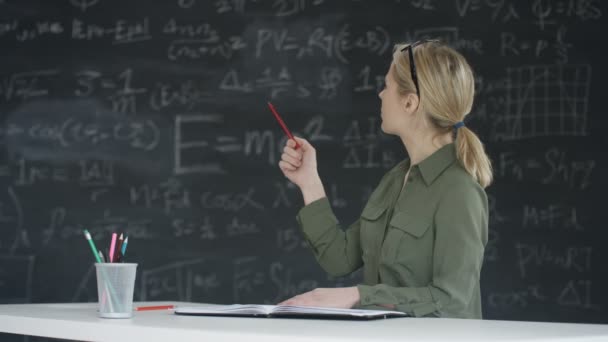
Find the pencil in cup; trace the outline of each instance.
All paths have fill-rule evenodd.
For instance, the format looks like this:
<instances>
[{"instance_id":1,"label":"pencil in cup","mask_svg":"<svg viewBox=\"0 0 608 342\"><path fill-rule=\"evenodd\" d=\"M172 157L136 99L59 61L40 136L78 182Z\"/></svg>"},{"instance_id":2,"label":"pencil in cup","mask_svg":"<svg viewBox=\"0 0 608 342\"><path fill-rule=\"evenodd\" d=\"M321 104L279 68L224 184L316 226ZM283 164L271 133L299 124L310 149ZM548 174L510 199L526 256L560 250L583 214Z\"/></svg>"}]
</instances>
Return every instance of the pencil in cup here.
<instances>
[{"instance_id":1,"label":"pencil in cup","mask_svg":"<svg viewBox=\"0 0 608 342\"><path fill-rule=\"evenodd\" d=\"M116 233L112 233L111 238L111 243L110 248L108 254L108 256L110 263L114 262L114 255L117 237L117 235Z\"/></svg>"},{"instance_id":2,"label":"pencil in cup","mask_svg":"<svg viewBox=\"0 0 608 342\"><path fill-rule=\"evenodd\" d=\"M86 240L87 240L95 259L98 264L104 262L103 258L103 254L98 250L90 233L85 229L83 232ZM106 298L108 297L111 299L107 302L112 311L113 311L114 306L112 302L113 298L112 294L114 293L112 286L111 285L104 285L104 290L100 291L101 287L98 287L98 295L102 292L101 301L105 307L106 303ZM105 274L105 271L101 271ZM99 279L99 276L96 277Z\"/></svg>"},{"instance_id":3,"label":"pencil in cup","mask_svg":"<svg viewBox=\"0 0 608 342\"><path fill-rule=\"evenodd\" d=\"M107 300L107 296L108 290L106 286L106 289L103 291L101 299L100 299L103 304L104 306ZM105 258L100 249L98 252L98 254L100 259L102 263L106 263Z\"/></svg>"}]
</instances>

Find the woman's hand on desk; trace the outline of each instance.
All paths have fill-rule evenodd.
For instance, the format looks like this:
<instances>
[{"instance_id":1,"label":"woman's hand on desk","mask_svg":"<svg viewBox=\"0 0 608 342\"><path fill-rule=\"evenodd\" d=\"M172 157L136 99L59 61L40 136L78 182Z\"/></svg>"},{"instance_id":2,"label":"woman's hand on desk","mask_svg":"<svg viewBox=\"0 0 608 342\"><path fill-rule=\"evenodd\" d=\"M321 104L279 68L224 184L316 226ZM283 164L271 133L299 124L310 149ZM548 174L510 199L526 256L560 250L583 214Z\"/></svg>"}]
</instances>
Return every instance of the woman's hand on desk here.
<instances>
[{"instance_id":1,"label":"woman's hand on desk","mask_svg":"<svg viewBox=\"0 0 608 342\"><path fill-rule=\"evenodd\" d=\"M301 147L296 149L295 141L291 139L288 140L283 150L279 167L286 178L298 186L303 193L305 205L326 196L321 180L318 174L317 167L316 151L312 145L304 139L298 137L294 137Z\"/></svg>"},{"instance_id":2,"label":"woman's hand on desk","mask_svg":"<svg viewBox=\"0 0 608 342\"><path fill-rule=\"evenodd\" d=\"M310 306L340 308L352 308L359 300L359 292L357 287L350 287L346 288L318 288L313 290L293 297L278 304L279 305Z\"/></svg>"}]
</instances>

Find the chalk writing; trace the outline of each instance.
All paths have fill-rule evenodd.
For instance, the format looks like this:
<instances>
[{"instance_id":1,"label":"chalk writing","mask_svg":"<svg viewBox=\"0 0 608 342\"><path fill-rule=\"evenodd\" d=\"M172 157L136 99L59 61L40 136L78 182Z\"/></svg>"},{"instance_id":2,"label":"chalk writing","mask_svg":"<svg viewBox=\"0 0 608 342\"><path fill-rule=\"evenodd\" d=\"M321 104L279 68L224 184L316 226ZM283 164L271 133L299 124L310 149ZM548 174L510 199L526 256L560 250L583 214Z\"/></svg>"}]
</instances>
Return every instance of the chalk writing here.
<instances>
[{"instance_id":1,"label":"chalk writing","mask_svg":"<svg viewBox=\"0 0 608 342\"><path fill-rule=\"evenodd\" d=\"M202 295L196 291L206 292L218 288L220 285L217 274L203 271L207 262L204 258L198 258L190 260L172 263L155 268L144 270L142 273L140 296L141 300L159 300L171 298L180 301L191 301L196 297Z\"/></svg>"},{"instance_id":2,"label":"chalk writing","mask_svg":"<svg viewBox=\"0 0 608 342\"><path fill-rule=\"evenodd\" d=\"M99 121L94 117L87 120L80 118L71 117L57 123L46 123L41 120L37 123L28 126L15 123L11 123L5 133L6 137L17 139L26 139L39 142L52 143L48 148L64 149L100 146L106 146L110 144L129 148L134 150L149 151L154 150L160 142L160 129L153 120L145 119L127 118L115 120L104 119Z\"/></svg>"},{"instance_id":3,"label":"chalk writing","mask_svg":"<svg viewBox=\"0 0 608 342\"><path fill-rule=\"evenodd\" d=\"M118 20L109 26L105 26L88 23L76 18L73 19L71 25L71 38L75 40L82 40L89 41L99 39L105 39L109 38L112 44L125 44L136 43L152 39L150 24L150 19L146 17L140 20L130 22L126 20Z\"/></svg>"},{"instance_id":4,"label":"chalk writing","mask_svg":"<svg viewBox=\"0 0 608 342\"><path fill-rule=\"evenodd\" d=\"M335 33L329 32L323 27L314 28L307 37L302 38L295 36L287 29L259 29L257 33L257 39L255 49L255 57L260 58L265 57L264 53L269 50L272 53L293 53L298 60L305 57L320 56L328 58L335 58L340 61L347 64L349 63L349 54L355 50L364 51L370 54L379 56L388 51L391 42L390 37L385 28L378 26L369 29L361 34L352 32L350 25L346 24Z\"/></svg>"},{"instance_id":5,"label":"chalk writing","mask_svg":"<svg viewBox=\"0 0 608 342\"><path fill-rule=\"evenodd\" d=\"M550 265L559 268L563 270L579 272L586 272L591 270L591 265L592 247L587 246L579 247L568 247L563 251L557 251L546 244L536 245L521 243L517 243L515 246L519 262L519 268L520 274L524 279L528 274L528 267L533 266L540 267L544 265Z\"/></svg>"},{"instance_id":6,"label":"chalk writing","mask_svg":"<svg viewBox=\"0 0 608 342\"><path fill-rule=\"evenodd\" d=\"M545 208L539 208L534 206L526 205L523 208L523 214L522 227L525 228L544 228L553 229L560 228L571 229L577 231L581 231L585 228L579 223L578 218L577 208L572 206L558 205L550 205Z\"/></svg>"},{"instance_id":7,"label":"chalk writing","mask_svg":"<svg viewBox=\"0 0 608 342\"><path fill-rule=\"evenodd\" d=\"M587 189L591 184L591 179L597 163L593 160L573 160L564 152L556 148L551 148L547 150L542 158L532 157L526 157L519 155L516 160L515 152L502 152L498 155L496 172L497 176L520 181L532 179L543 184L564 184L574 189Z\"/></svg>"},{"instance_id":8,"label":"chalk writing","mask_svg":"<svg viewBox=\"0 0 608 342\"><path fill-rule=\"evenodd\" d=\"M70 4L71 4L75 7L80 9L84 13L88 8L92 7L97 4L100 0L70 0Z\"/></svg>"},{"instance_id":9,"label":"chalk writing","mask_svg":"<svg viewBox=\"0 0 608 342\"><path fill-rule=\"evenodd\" d=\"M0 95L3 95L4 101L10 101L14 99L27 100L31 98L45 96L49 94L50 88L47 82L59 74L59 70L55 69L49 69L45 70L40 70L17 73L11 75L5 78L0 78Z\"/></svg>"}]
</instances>

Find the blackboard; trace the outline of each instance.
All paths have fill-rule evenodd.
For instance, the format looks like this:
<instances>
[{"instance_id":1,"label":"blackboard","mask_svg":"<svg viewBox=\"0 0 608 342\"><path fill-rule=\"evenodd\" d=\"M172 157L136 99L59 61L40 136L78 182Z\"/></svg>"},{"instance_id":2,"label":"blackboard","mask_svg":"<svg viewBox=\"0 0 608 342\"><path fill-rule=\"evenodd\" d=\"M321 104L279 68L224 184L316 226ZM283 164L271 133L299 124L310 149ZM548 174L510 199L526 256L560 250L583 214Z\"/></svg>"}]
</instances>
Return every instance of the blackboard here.
<instances>
[{"instance_id":1,"label":"blackboard","mask_svg":"<svg viewBox=\"0 0 608 342\"><path fill-rule=\"evenodd\" d=\"M335 279L324 274L305 245L294 218L302 203L300 192L281 175L277 165L285 138L265 104L271 99L292 130L317 146L320 173L337 216L345 226L357 218L369 194L385 172L407 155L398 139L380 133L378 93L391 58L393 44L428 36L442 39L466 55L476 74L476 101L467 125L480 135L492 159L497 181L487 189L491 206L490 236L482 275L484 318L493 319L608 323L606 285L606 146L607 117L603 114L606 67L602 35L606 28L607 2L588 0L525 1L489 0L332 1L314 0L231 1L173 0L160 1L74 0L48 1L0 0L0 183L0 303L79 302L97 300L93 260L81 230L89 229L99 245L107 246L112 231L129 234L128 260L139 263L135 300L172 300L223 303L273 303L313 288L357 284L361 274Z\"/></svg>"}]
</instances>

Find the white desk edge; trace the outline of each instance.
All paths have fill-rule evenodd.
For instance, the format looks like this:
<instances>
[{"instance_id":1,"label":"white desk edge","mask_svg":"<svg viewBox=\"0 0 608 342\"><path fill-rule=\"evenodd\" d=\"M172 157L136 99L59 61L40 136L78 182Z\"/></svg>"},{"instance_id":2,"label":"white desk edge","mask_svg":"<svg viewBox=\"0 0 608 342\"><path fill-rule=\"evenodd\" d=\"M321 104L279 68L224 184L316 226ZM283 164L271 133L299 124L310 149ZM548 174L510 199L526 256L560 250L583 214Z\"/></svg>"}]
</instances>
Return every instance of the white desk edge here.
<instances>
[{"instance_id":1,"label":"white desk edge","mask_svg":"<svg viewBox=\"0 0 608 342\"><path fill-rule=\"evenodd\" d=\"M326 320L316 319L212 317L197 317L176 315L167 310L157 311L135 312L132 319L103 319L97 317L97 303L59 303L55 304L18 304L0 305L0 332L76 340L165 342L170 341L240 341L252 342L297 341L333 342L338 341L422 341L426 342L447 341L487 342L492 341L554 341L585 342L608 341L608 325L593 324L552 323L428 318L395 318L367 321ZM135 303L135 305L197 305L197 303L159 302Z\"/></svg>"}]
</instances>

